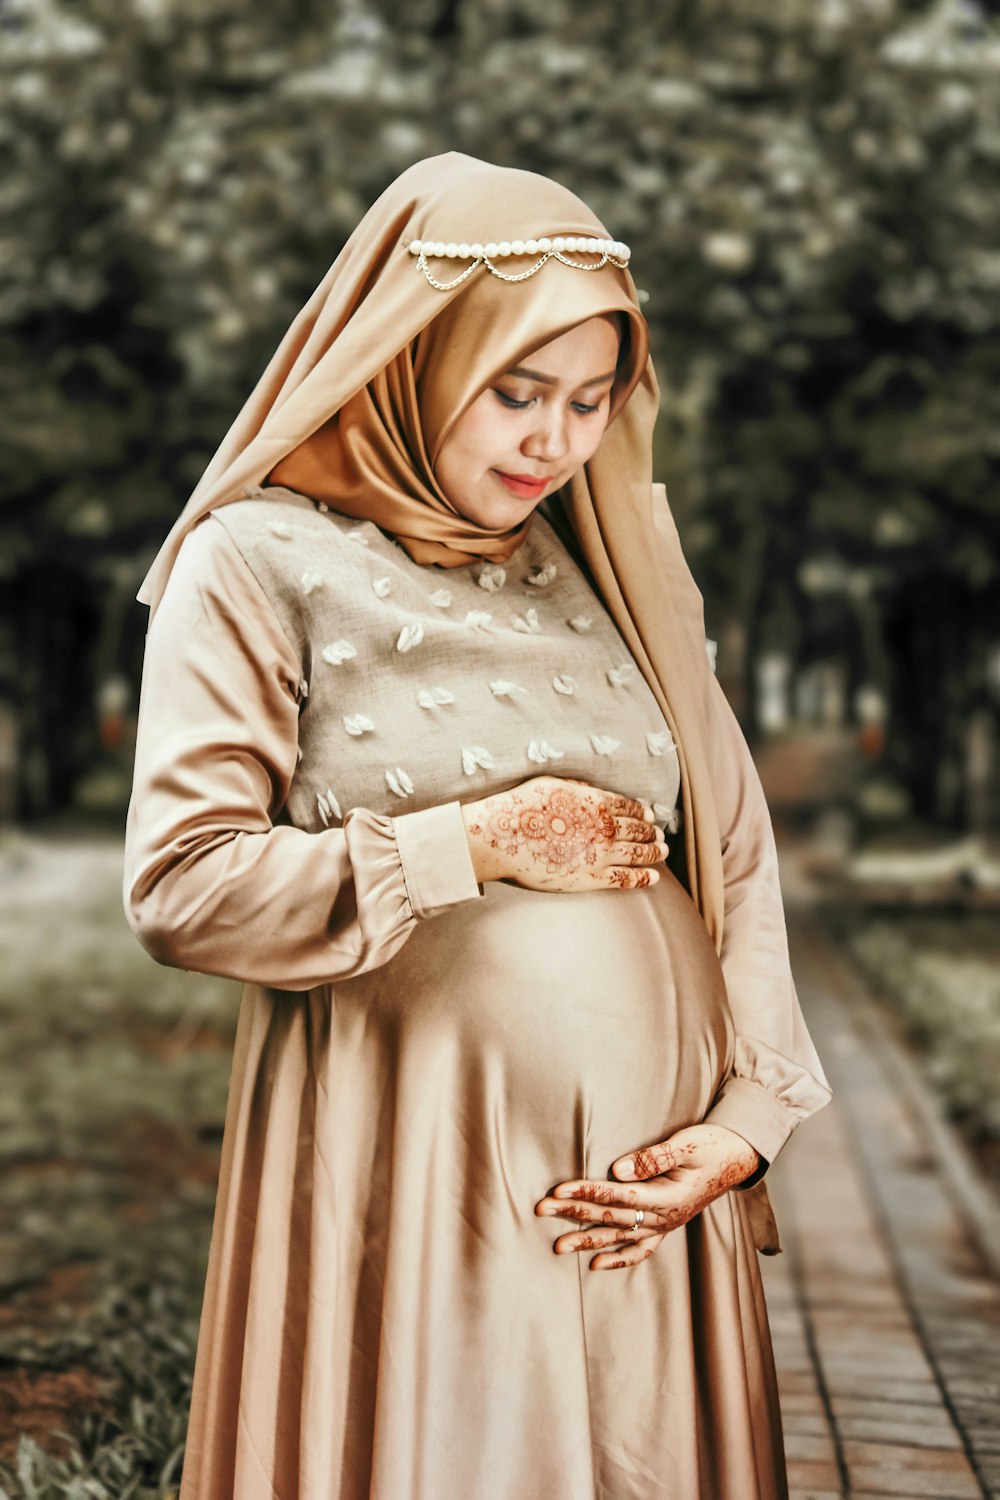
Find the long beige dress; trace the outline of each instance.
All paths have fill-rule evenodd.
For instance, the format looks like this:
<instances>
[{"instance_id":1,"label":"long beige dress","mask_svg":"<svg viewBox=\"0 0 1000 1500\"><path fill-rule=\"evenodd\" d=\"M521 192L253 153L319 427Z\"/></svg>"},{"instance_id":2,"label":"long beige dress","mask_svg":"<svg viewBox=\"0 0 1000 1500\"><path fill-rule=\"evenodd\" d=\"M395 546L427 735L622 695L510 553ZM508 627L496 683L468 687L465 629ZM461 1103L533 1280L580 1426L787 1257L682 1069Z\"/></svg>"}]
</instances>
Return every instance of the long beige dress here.
<instances>
[{"instance_id":1,"label":"long beige dress","mask_svg":"<svg viewBox=\"0 0 1000 1500\"><path fill-rule=\"evenodd\" d=\"M187 538L148 636L126 872L126 909L141 940L160 961L244 980L181 1500L773 1500L787 1495L776 1385L757 1255L743 1192L724 1194L636 1269L590 1273L587 1256L554 1256L551 1242L571 1225L534 1216L534 1204L560 1179L606 1176L615 1157L708 1116L741 1130L769 1162L793 1128L830 1096L786 973L770 981L766 1013L745 1008L687 893L670 874L648 890L541 894L506 883L476 885L459 804L545 773L579 778L656 803L661 821L673 825L678 763L657 707L585 576L541 516L504 570L422 568L370 523L360 527L271 489L214 513ZM725 829L735 909L746 908L765 937L780 925L768 848L738 783ZM755 985L767 984L766 943L758 937Z\"/></svg>"}]
</instances>

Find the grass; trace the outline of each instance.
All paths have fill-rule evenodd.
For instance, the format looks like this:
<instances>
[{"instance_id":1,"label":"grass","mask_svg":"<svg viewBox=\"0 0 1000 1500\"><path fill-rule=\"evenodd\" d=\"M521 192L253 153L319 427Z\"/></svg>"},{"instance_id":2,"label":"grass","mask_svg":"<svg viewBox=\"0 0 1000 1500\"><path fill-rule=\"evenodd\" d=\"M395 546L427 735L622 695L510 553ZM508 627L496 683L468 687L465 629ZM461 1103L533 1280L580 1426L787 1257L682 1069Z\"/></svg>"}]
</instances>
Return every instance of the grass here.
<instances>
[{"instance_id":1,"label":"grass","mask_svg":"<svg viewBox=\"0 0 1000 1500\"><path fill-rule=\"evenodd\" d=\"M126 927L120 903L121 853L118 839L6 836L0 847L0 1018L5 1034L0 1070L0 1500L151 1500L176 1493L183 1446L237 1007L234 985L159 968L144 954Z\"/></svg>"},{"instance_id":2,"label":"grass","mask_svg":"<svg viewBox=\"0 0 1000 1500\"><path fill-rule=\"evenodd\" d=\"M991 1174L1000 1176L1000 966L1000 930L994 913L977 911L940 913L921 911L838 916L834 923L850 954L897 1019L903 1033L920 1058L927 1079L944 1100L952 1118L979 1151L981 1163Z\"/></svg>"}]
</instances>

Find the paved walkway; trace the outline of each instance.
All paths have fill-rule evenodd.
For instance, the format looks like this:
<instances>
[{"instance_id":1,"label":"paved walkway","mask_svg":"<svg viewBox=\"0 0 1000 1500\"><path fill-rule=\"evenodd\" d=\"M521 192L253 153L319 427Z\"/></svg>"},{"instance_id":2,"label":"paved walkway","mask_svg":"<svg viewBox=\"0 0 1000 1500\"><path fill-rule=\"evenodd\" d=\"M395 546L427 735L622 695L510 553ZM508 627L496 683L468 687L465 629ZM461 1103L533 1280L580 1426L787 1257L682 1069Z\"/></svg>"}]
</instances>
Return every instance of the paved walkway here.
<instances>
[{"instance_id":1,"label":"paved walkway","mask_svg":"<svg viewBox=\"0 0 1000 1500\"><path fill-rule=\"evenodd\" d=\"M1000 1500L1000 1211L977 1184L961 1150L854 970L826 937L810 910L792 905L788 915L794 967L805 1015L835 1092L835 1100L792 1137L768 1177L786 1253L762 1259L781 1389L792 1500L941 1497L945 1500Z\"/></svg>"}]
</instances>

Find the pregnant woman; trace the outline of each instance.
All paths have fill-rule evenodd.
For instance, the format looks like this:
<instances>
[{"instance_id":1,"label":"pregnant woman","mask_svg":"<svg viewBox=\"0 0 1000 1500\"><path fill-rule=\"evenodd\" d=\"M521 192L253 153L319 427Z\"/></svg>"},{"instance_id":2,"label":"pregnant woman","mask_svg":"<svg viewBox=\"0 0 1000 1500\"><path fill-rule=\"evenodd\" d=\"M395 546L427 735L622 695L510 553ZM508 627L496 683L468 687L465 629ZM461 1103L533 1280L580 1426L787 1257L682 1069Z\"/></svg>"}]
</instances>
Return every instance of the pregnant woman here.
<instances>
[{"instance_id":1,"label":"pregnant woman","mask_svg":"<svg viewBox=\"0 0 1000 1500\"><path fill-rule=\"evenodd\" d=\"M780 1248L763 1177L792 1130L831 1095L791 982L770 820L747 748L708 662L701 605L650 457L658 396L628 253L577 197L545 178L449 154L410 167L372 208L287 334L156 559L139 597L151 606L124 888L133 930L159 961L244 981L181 1495L190 1500L769 1500L787 1495L776 1384L757 1254Z\"/></svg>"}]
</instances>

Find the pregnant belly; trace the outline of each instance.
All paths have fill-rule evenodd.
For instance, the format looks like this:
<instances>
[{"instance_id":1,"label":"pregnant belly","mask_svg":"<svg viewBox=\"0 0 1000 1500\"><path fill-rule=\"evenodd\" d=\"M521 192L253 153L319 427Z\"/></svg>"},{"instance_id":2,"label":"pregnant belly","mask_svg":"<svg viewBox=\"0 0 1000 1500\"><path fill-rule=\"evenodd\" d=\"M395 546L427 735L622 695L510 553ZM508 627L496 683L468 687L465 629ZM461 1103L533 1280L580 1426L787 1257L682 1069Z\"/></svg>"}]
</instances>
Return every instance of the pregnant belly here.
<instances>
[{"instance_id":1,"label":"pregnant belly","mask_svg":"<svg viewBox=\"0 0 1000 1500\"><path fill-rule=\"evenodd\" d=\"M506 1131L514 1118L529 1136L575 1134L588 1156L629 1149L701 1118L732 1063L733 1030L721 969L712 942L687 893L666 871L654 887L631 892L539 893L501 882L486 885L484 899L422 922L389 964L334 989L334 1031L338 1009L363 1005L382 1038L391 1037L398 1066L425 1100L429 1089L454 1100L457 1090L472 1113L502 1109Z\"/></svg>"}]
</instances>

